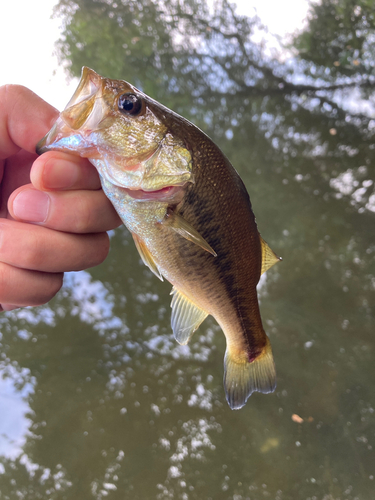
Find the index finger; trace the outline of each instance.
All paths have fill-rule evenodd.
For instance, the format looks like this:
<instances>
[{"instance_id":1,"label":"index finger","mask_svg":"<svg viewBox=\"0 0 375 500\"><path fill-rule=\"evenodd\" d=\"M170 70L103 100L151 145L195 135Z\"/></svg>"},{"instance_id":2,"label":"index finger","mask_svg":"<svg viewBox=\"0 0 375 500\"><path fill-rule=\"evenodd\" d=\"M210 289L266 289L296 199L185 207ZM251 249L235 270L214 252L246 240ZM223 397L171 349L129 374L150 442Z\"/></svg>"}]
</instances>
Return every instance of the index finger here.
<instances>
[{"instance_id":1,"label":"index finger","mask_svg":"<svg viewBox=\"0 0 375 500\"><path fill-rule=\"evenodd\" d=\"M34 187L42 191L59 190L75 190L79 189L90 190L98 190L101 186L99 176L95 168L87 159L68 153L57 151L50 151L43 154L34 161L30 174L30 178Z\"/></svg>"},{"instance_id":2,"label":"index finger","mask_svg":"<svg viewBox=\"0 0 375 500\"><path fill-rule=\"evenodd\" d=\"M0 88L0 159L4 159L16 153L20 149L24 149L29 152L34 153L37 142L46 134L53 124L58 115L58 111L30 90L25 87L18 85L5 85Z\"/></svg>"}]
</instances>

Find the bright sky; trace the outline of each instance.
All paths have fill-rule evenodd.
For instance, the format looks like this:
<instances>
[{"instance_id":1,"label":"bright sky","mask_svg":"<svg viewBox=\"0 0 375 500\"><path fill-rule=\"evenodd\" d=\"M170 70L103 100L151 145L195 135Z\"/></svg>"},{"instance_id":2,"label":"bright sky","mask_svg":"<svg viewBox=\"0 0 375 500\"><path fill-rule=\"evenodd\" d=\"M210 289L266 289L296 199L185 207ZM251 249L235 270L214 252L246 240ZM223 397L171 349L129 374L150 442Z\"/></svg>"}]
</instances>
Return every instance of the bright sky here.
<instances>
[{"instance_id":1,"label":"bright sky","mask_svg":"<svg viewBox=\"0 0 375 500\"><path fill-rule=\"evenodd\" d=\"M15 83L27 86L57 108L62 110L70 98L76 86L76 81L69 83L63 69L58 66L57 58L54 54L54 44L59 35L61 21L57 19L51 19L52 9L58 0L38 0L37 5L29 0L17 0L13 2L0 1L0 85L7 83ZM308 0L237 0L238 9L241 14L253 15L255 10L264 23L268 25L270 32L282 36L302 27L308 6Z\"/></svg>"},{"instance_id":2,"label":"bright sky","mask_svg":"<svg viewBox=\"0 0 375 500\"><path fill-rule=\"evenodd\" d=\"M309 0L233 0L237 5L237 10L240 14L252 16L255 13L259 16L263 23L267 25L270 33L283 36L303 27L303 22L306 16L309 5Z\"/></svg>"},{"instance_id":3,"label":"bright sky","mask_svg":"<svg viewBox=\"0 0 375 500\"><path fill-rule=\"evenodd\" d=\"M57 59L54 55L54 44L60 33L59 27L62 21L51 18L53 6L58 2L54 0L38 0L37 7L35 2L28 0L17 0L13 2L0 1L0 85L8 83L15 83L24 85L28 87L57 108L62 109L69 100L76 86L74 81L69 87L63 69L58 67Z\"/></svg>"}]
</instances>

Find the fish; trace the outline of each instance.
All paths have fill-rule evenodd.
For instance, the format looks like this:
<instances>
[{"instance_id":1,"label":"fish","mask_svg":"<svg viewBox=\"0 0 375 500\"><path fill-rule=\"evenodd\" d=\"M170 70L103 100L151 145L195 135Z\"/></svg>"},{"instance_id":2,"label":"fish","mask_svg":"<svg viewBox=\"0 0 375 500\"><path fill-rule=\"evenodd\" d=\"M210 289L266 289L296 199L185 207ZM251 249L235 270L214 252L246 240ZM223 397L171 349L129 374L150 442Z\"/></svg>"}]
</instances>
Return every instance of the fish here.
<instances>
[{"instance_id":1,"label":"fish","mask_svg":"<svg viewBox=\"0 0 375 500\"><path fill-rule=\"evenodd\" d=\"M262 324L256 288L262 273L281 260L260 236L246 187L237 172L216 144L202 131L189 121L148 96L126 81L102 77L90 68L83 67L80 81L75 92L51 129L36 147L39 154L52 150L68 152L87 158L97 168L103 190L132 236L136 247L145 265L161 280L165 279L172 284L171 325L175 339L184 346L208 315L213 316L226 336L226 349L224 359L224 387L227 401L231 409L241 409L253 392L270 393L276 388L276 373L271 344Z\"/></svg>"}]
</instances>

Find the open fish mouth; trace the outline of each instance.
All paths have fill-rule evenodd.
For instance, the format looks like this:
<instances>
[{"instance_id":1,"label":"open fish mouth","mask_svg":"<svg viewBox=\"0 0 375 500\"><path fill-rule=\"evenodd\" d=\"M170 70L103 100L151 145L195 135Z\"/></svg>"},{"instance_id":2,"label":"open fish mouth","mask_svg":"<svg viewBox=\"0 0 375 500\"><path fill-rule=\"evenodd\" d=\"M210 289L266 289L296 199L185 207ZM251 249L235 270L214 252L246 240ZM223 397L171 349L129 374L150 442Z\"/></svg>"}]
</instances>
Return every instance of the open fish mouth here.
<instances>
[{"instance_id":1,"label":"open fish mouth","mask_svg":"<svg viewBox=\"0 0 375 500\"><path fill-rule=\"evenodd\" d=\"M87 157L98 157L97 147L96 149L87 138L93 130L100 128L100 124L104 119L106 115L106 110L102 96L102 78L93 71L88 68L83 68L81 79L75 92L63 111L50 131L38 143L36 149L37 154L41 154L50 150L59 150L77 152L82 156Z\"/></svg>"}]
</instances>

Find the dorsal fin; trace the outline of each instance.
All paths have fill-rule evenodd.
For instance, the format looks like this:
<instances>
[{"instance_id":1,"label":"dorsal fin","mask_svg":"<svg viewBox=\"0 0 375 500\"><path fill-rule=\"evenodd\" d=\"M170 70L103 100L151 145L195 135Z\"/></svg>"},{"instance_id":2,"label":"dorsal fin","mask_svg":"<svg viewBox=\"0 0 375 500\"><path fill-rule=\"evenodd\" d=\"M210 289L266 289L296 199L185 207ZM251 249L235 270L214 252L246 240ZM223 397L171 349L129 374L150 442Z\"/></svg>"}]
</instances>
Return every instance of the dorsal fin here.
<instances>
[{"instance_id":1,"label":"dorsal fin","mask_svg":"<svg viewBox=\"0 0 375 500\"><path fill-rule=\"evenodd\" d=\"M277 256L259 234L260 242L261 242L262 256L262 260L261 275L265 272L271 267L278 262L282 260L281 258Z\"/></svg>"},{"instance_id":2,"label":"dorsal fin","mask_svg":"<svg viewBox=\"0 0 375 500\"><path fill-rule=\"evenodd\" d=\"M197 306L187 298L184 294L174 287L173 286L171 293L173 296L171 304L172 309L171 324L175 338L179 344L184 345L188 343L191 337L201 324L208 314Z\"/></svg>"},{"instance_id":3,"label":"dorsal fin","mask_svg":"<svg viewBox=\"0 0 375 500\"><path fill-rule=\"evenodd\" d=\"M216 253L203 237L181 216L177 214L170 209L168 209L167 213L161 224L165 225L164 226L173 230L186 239L196 244L216 257L217 255Z\"/></svg>"},{"instance_id":4,"label":"dorsal fin","mask_svg":"<svg viewBox=\"0 0 375 500\"><path fill-rule=\"evenodd\" d=\"M163 282L163 278L158 267L143 240L138 237L135 233L132 233L133 238L137 249L142 260L147 267Z\"/></svg>"}]
</instances>

